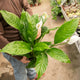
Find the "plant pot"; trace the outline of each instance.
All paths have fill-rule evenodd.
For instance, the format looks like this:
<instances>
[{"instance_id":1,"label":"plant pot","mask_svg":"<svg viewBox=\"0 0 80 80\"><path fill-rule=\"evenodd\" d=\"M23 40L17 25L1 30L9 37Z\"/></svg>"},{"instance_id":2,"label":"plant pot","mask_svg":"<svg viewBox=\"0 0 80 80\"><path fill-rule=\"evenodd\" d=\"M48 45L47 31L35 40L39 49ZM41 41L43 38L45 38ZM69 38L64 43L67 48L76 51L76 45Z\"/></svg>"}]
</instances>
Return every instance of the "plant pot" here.
<instances>
[{"instance_id":1,"label":"plant pot","mask_svg":"<svg viewBox=\"0 0 80 80\"><path fill-rule=\"evenodd\" d=\"M41 3L38 3L38 5L41 5Z\"/></svg>"},{"instance_id":2,"label":"plant pot","mask_svg":"<svg viewBox=\"0 0 80 80\"><path fill-rule=\"evenodd\" d=\"M80 29L77 29L76 31L80 38Z\"/></svg>"},{"instance_id":3,"label":"plant pot","mask_svg":"<svg viewBox=\"0 0 80 80\"><path fill-rule=\"evenodd\" d=\"M58 16L61 16L62 14L63 13L59 13Z\"/></svg>"},{"instance_id":4,"label":"plant pot","mask_svg":"<svg viewBox=\"0 0 80 80\"><path fill-rule=\"evenodd\" d=\"M34 4L34 6L37 6L37 4Z\"/></svg>"},{"instance_id":5,"label":"plant pot","mask_svg":"<svg viewBox=\"0 0 80 80\"><path fill-rule=\"evenodd\" d=\"M33 7L33 4L30 4L30 7Z\"/></svg>"}]
</instances>

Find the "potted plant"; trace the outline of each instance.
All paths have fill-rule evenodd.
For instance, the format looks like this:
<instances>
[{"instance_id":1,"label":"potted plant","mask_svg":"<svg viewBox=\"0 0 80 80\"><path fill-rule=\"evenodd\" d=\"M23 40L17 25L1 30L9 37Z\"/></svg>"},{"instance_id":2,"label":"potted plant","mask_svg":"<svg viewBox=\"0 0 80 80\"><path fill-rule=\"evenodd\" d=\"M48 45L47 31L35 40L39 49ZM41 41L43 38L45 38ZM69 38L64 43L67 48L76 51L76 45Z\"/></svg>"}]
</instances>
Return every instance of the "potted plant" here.
<instances>
[{"instance_id":1,"label":"potted plant","mask_svg":"<svg viewBox=\"0 0 80 80\"><path fill-rule=\"evenodd\" d=\"M62 62L69 63L71 62L66 53L61 50L55 47L56 46L64 43L63 42L63 41L67 39L68 39L67 42L64 42L65 43L69 43L70 39L70 36L72 36L76 29L78 25L79 21L79 19L74 19L65 23L59 27L54 27L56 28L49 29L45 26L44 25L44 24L46 21L48 17L48 16L45 12L40 18L38 15L34 15L32 16L28 14L29 13L23 10L21 14L21 17L20 18L14 14L3 10L0 11L0 12L2 15L5 21L10 25L19 30L20 34L22 38L22 41L14 41L8 44L2 49L1 48L0 52L5 52L13 56L13 55L18 56L25 56L30 59L31 59L30 63L28 64L27 68L31 68L35 67L36 71L38 75L38 80L39 80L39 79L43 74L45 72L48 65L48 55L55 59L60 61ZM43 41L42 43L41 39L46 35L44 34L48 34L50 31L58 29L57 30L57 31L54 38L54 44L50 42ZM36 40L37 33L39 28L41 28L41 36L37 39ZM73 41L72 39L74 38L71 38L72 42Z\"/></svg>"},{"instance_id":2,"label":"potted plant","mask_svg":"<svg viewBox=\"0 0 80 80\"><path fill-rule=\"evenodd\" d=\"M61 7L59 6L61 2L61 0L55 0L57 1L51 0L51 4L52 10L51 8L51 13L53 17L52 19L53 19L57 20L57 16L61 16L59 17L63 18L63 15L61 11Z\"/></svg>"},{"instance_id":3,"label":"potted plant","mask_svg":"<svg viewBox=\"0 0 80 80\"><path fill-rule=\"evenodd\" d=\"M30 5L31 8L33 5L33 1L32 0L28 0L28 2Z\"/></svg>"},{"instance_id":4,"label":"potted plant","mask_svg":"<svg viewBox=\"0 0 80 80\"><path fill-rule=\"evenodd\" d=\"M39 6L40 4L41 6L41 0L37 0Z\"/></svg>"},{"instance_id":5,"label":"potted plant","mask_svg":"<svg viewBox=\"0 0 80 80\"><path fill-rule=\"evenodd\" d=\"M37 0L32 0L35 7L37 4Z\"/></svg>"}]
</instances>

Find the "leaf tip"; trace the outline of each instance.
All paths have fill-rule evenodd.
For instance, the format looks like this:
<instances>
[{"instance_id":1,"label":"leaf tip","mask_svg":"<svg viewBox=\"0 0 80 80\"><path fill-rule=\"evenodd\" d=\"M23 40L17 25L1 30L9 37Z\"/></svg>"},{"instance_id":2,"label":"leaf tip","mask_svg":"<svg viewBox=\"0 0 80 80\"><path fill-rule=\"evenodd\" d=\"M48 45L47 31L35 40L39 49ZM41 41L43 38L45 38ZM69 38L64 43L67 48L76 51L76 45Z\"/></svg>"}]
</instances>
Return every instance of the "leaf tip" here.
<instances>
[{"instance_id":1,"label":"leaf tip","mask_svg":"<svg viewBox=\"0 0 80 80\"><path fill-rule=\"evenodd\" d=\"M70 59L65 63L71 63Z\"/></svg>"},{"instance_id":2,"label":"leaf tip","mask_svg":"<svg viewBox=\"0 0 80 80\"><path fill-rule=\"evenodd\" d=\"M1 49L0 52L2 52Z\"/></svg>"}]
</instances>

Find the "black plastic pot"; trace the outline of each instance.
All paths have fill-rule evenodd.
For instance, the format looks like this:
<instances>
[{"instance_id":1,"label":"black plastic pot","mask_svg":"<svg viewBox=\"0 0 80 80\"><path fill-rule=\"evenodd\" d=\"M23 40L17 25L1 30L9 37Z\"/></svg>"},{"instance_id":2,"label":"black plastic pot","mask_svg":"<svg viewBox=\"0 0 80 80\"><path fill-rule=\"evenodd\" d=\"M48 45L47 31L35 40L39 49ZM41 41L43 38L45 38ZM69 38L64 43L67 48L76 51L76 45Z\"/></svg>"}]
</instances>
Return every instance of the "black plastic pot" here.
<instances>
[{"instance_id":1,"label":"black plastic pot","mask_svg":"<svg viewBox=\"0 0 80 80\"><path fill-rule=\"evenodd\" d=\"M80 29L77 29L76 31L80 38Z\"/></svg>"},{"instance_id":2,"label":"black plastic pot","mask_svg":"<svg viewBox=\"0 0 80 80\"><path fill-rule=\"evenodd\" d=\"M63 13L59 13L58 16L61 16L62 14Z\"/></svg>"}]
</instances>

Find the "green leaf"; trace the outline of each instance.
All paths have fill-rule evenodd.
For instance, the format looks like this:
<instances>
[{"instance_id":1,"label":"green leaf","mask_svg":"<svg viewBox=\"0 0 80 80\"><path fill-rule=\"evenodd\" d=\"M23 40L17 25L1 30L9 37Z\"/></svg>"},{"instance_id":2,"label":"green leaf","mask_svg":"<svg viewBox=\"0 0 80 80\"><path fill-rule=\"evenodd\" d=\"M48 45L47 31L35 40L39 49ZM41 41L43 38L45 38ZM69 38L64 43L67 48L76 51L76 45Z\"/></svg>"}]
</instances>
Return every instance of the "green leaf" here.
<instances>
[{"instance_id":1,"label":"green leaf","mask_svg":"<svg viewBox=\"0 0 80 80\"><path fill-rule=\"evenodd\" d=\"M40 19L38 15L36 14L37 15L33 15L31 16L35 24L39 23L40 21Z\"/></svg>"},{"instance_id":2,"label":"green leaf","mask_svg":"<svg viewBox=\"0 0 80 80\"><path fill-rule=\"evenodd\" d=\"M21 15L21 22L24 26L23 30L22 31L22 35L25 41L30 42L32 43L35 39L37 35L36 23L34 21L33 17L30 16L28 12L24 11L23 11Z\"/></svg>"},{"instance_id":3,"label":"green leaf","mask_svg":"<svg viewBox=\"0 0 80 80\"><path fill-rule=\"evenodd\" d=\"M33 50L36 51L44 51L45 49L49 49L48 45L43 42L38 42L40 43L36 43L34 46Z\"/></svg>"},{"instance_id":4,"label":"green leaf","mask_svg":"<svg viewBox=\"0 0 80 80\"><path fill-rule=\"evenodd\" d=\"M76 30L77 26L78 28L79 19L72 19L72 20L65 23L58 29L55 35L54 42L56 44L61 42L73 35L73 34Z\"/></svg>"},{"instance_id":5,"label":"green leaf","mask_svg":"<svg viewBox=\"0 0 80 80\"><path fill-rule=\"evenodd\" d=\"M47 55L42 53L42 54L37 56L36 63L36 67L35 68L38 75L38 79L43 75L46 70L48 63L48 59Z\"/></svg>"},{"instance_id":6,"label":"green leaf","mask_svg":"<svg viewBox=\"0 0 80 80\"><path fill-rule=\"evenodd\" d=\"M48 45L48 46L51 45L51 42L42 42L44 43Z\"/></svg>"},{"instance_id":7,"label":"green leaf","mask_svg":"<svg viewBox=\"0 0 80 80\"><path fill-rule=\"evenodd\" d=\"M32 57L31 53L27 53L29 54L25 54L23 55L29 59L30 58L32 58Z\"/></svg>"},{"instance_id":8,"label":"green leaf","mask_svg":"<svg viewBox=\"0 0 80 80\"><path fill-rule=\"evenodd\" d=\"M2 52L8 53L12 55L18 55L22 56L23 55L31 52L32 51L30 46L31 45L27 43L22 41L16 41L12 42L6 45L1 51Z\"/></svg>"},{"instance_id":9,"label":"green leaf","mask_svg":"<svg viewBox=\"0 0 80 80\"><path fill-rule=\"evenodd\" d=\"M61 50L56 48L52 48L52 49L47 50L47 54L51 56L53 58L62 62L66 63L70 63L70 60L66 54Z\"/></svg>"},{"instance_id":10,"label":"green leaf","mask_svg":"<svg viewBox=\"0 0 80 80\"><path fill-rule=\"evenodd\" d=\"M60 6L61 3L61 0L57 0L57 2Z\"/></svg>"},{"instance_id":11,"label":"green leaf","mask_svg":"<svg viewBox=\"0 0 80 80\"><path fill-rule=\"evenodd\" d=\"M29 65L25 67L28 68L34 68L36 63L36 59L32 59L34 60L31 60L29 64L27 64Z\"/></svg>"},{"instance_id":12,"label":"green leaf","mask_svg":"<svg viewBox=\"0 0 80 80\"><path fill-rule=\"evenodd\" d=\"M12 13L4 10L0 10L0 12L2 15L4 19L8 24L17 29L20 30L20 25L21 27L20 22L20 21L19 17Z\"/></svg>"}]
</instances>

